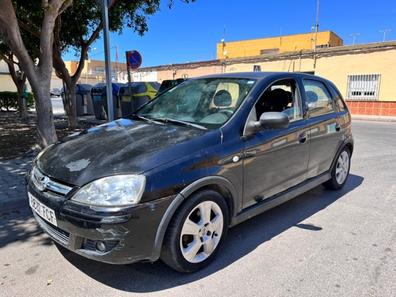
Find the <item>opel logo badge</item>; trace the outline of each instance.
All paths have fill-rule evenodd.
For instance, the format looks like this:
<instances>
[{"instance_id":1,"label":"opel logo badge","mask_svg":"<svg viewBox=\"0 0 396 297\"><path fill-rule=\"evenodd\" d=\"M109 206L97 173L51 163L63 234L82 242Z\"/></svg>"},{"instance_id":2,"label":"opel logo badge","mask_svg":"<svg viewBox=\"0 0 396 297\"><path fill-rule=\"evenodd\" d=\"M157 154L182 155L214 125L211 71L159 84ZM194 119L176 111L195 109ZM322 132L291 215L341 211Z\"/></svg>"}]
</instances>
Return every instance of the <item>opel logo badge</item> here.
<instances>
[{"instance_id":1,"label":"opel logo badge","mask_svg":"<svg viewBox=\"0 0 396 297\"><path fill-rule=\"evenodd\" d=\"M42 176L44 177L40 177L40 179L38 181L37 186L40 191L44 191L46 188L49 182L49 178L46 176Z\"/></svg>"}]
</instances>

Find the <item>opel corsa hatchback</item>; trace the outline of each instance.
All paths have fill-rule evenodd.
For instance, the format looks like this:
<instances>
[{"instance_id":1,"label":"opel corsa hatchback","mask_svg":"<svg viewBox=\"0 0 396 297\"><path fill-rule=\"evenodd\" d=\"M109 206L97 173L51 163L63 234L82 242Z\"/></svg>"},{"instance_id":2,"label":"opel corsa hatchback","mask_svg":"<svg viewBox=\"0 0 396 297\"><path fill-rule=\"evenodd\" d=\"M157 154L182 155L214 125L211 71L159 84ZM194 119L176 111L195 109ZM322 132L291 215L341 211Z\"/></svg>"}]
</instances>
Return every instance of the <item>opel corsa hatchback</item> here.
<instances>
[{"instance_id":1,"label":"opel corsa hatchback","mask_svg":"<svg viewBox=\"0 0 396 297\"><path fill-rule=\"evenodd\" d=\"M293 73L237 73L210 76L189 80L161 94L157 98L145 105L132 118L122 119L89 129L46 148L36 159L28 179L29 201L38 224L57 243L87 258L114 264L125 264L143 260L154 261L160 258L171 267L181 272L192 272L205 266L220 252L228 228L293 198L321 184L327 188L336 190L342 188L348 177L353 146L350 114L339 92L332 82L319 77Z\"/></svg>"}]
</instances>

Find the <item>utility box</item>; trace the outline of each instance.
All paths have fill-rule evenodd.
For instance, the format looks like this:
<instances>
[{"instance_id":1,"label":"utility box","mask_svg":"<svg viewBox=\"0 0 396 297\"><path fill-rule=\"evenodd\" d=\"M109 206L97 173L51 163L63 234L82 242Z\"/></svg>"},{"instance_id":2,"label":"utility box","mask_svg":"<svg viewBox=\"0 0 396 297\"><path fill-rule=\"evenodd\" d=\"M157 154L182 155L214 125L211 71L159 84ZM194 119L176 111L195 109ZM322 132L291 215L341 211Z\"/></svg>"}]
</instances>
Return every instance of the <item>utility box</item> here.
<instances>
[{"instance_id":1,"label":"utility box","mask_svg":"<svg viewBox=\"0 0 396 297\"><path fill-rule=\"evenodd\" d=\"M94 113L94 109L92 100L91 96L91 92L92 86L88 84L77 84L76 87L76 108L77 116L88 115L93 115Z\"/></svg>"},{"instance_id":2,"label":"utility box","mask_svg":"<svg viewBox=\"0 0 396 297\"><path fill-rule=\"evenodd\" d=\"M100 83L92 87L91 93L94 111L96 119L101 120L108 120L107 96L106 89L106 84ZM112 85L113 97L113 101L114 119L119 118L121 113L120 110L119 89L124 85L120 84L114 83Z\"/></svg>"}]
</instances>

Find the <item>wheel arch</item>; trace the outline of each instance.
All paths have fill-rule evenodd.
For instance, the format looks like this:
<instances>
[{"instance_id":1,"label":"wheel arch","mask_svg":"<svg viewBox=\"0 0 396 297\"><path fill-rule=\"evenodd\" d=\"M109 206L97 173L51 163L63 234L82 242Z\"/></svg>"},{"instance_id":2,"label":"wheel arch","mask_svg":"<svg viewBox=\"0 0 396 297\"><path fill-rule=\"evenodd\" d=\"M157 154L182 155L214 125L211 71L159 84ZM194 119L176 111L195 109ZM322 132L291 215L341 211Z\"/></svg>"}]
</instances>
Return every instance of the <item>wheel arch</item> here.
<instances>
[{"instance_id":1,"label":"wheel arch","mask_svg":"<svg viewBox=\"0 0 396 297\"><path fill-rule=\"evenodd\" d=\"M348 138L343 141L339 147L335 155L332 163L330 169L330 173L331 171L335 165L336 161L337 161L337 157L344 148L347 147L350 151L351 157L353 152L354 147L354 143L352 138Z\"/></svg>"},{"instance_id":2,"label":"wheel arch","mask_svg":"<svg viewBox=\"0 0 396 297\"><path fill-rule=\"evenodd\" d=\"M351 155L351 157L353 152L354 146L352 141L350 141L346 143L345 142L344 147L347 147L350 151Z\"/></svg>"},{"instance_id":3,"label":"wheel arch","mask_svg":"<svg viewBox=\"0 0 396 297\"><path fill-rule=\"evenodd\" d=\"M237 203L237 193L232 183L226 178L219 176L207 176L192 183L182 190L175 198L169 206L162 218L156 233L156 234L151 261L156 261L160 256L164 237L169 224L175 213L179 208L190 196L199 191L206 189L211 189L221 194L224 198L229 209L229 224L236 213Z\"/></svg>"}]
</instances>

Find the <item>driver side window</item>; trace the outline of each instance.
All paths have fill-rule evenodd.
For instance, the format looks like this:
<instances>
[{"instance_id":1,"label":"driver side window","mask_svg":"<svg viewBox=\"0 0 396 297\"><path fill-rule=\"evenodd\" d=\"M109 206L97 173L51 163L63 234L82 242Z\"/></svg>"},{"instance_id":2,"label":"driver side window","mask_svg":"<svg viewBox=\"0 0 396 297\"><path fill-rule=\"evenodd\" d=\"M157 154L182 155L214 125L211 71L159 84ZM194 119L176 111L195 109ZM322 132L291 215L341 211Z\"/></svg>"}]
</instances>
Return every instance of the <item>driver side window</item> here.
<instances>
[{"instance_id":1,"label":"driver side window","mask_svg":"<svg viewBox=\"0 0 396 297\"><path fill-rule=\"evenodd\" d=\"M297 84L294 79L285 79L274 83L269 87L266 90L261 96L257 102L255 106L257 120L259 120L262 113L267 112L283 112L289 117L289 121L291 122L302 118L301 106L300 102L301 102Z\"/></svg>"}]
</instances>

